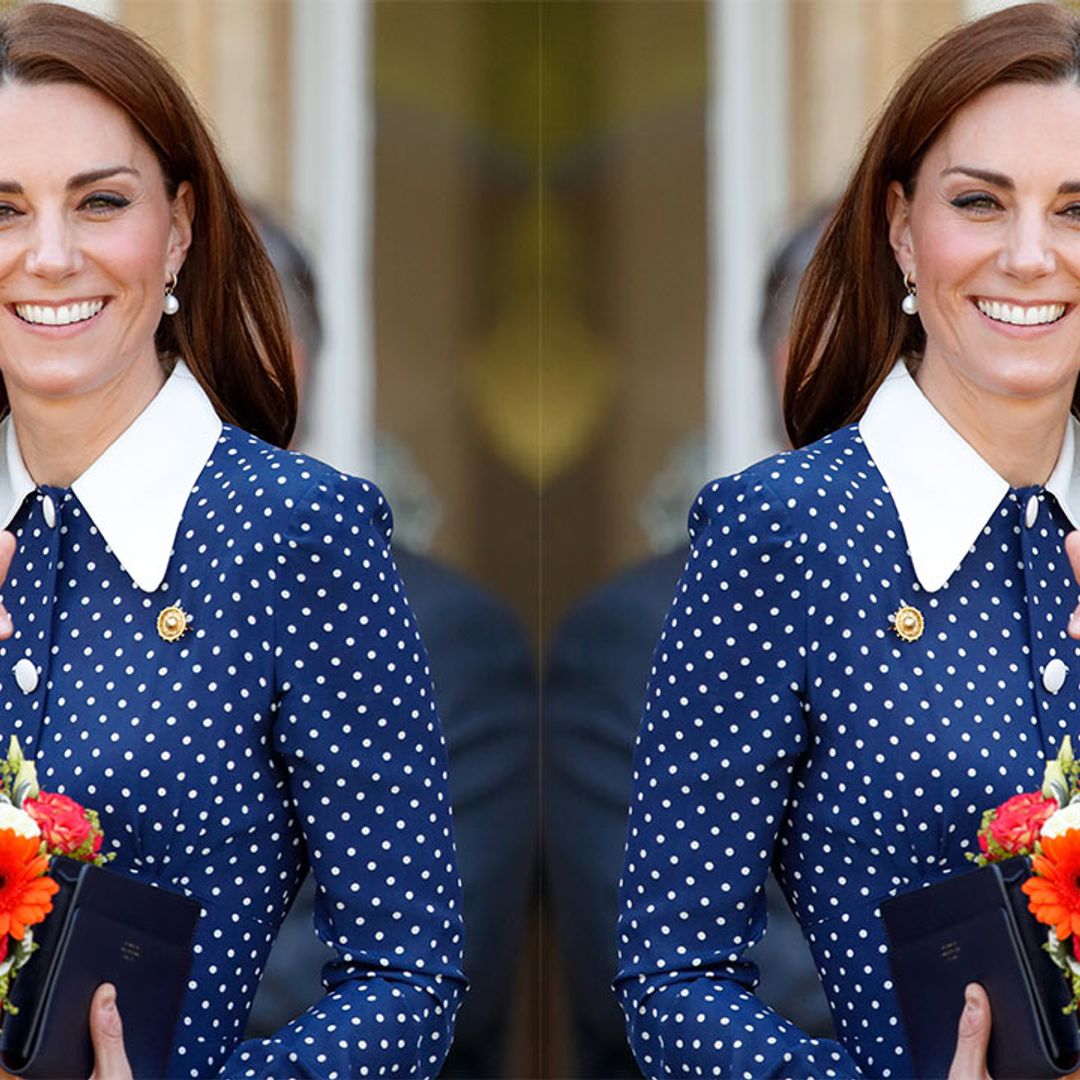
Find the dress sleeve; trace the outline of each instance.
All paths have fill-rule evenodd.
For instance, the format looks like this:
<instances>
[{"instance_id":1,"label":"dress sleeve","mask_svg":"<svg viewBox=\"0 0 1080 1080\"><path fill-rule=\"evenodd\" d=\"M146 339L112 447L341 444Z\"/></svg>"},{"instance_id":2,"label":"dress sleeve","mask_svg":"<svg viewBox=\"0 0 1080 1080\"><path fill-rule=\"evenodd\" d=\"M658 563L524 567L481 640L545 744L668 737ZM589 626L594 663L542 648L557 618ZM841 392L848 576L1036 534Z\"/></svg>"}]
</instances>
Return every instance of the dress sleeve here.
<instances>
[{"instance_id":1,"label":"dress sleeve","mask_svg":"<svg viewBox=\"0 0 1080 1080\"><path fill-rule=\"evenodd\" d=\"M350 477L321 479L295 507L289 529L278 540L275 618L277 701L272 748L284 763L316 886L315 923L318 935L336 950L338 959L323 970L328 995L271 1038L240 1043L224 1066L225 1076L428 1077L436 1075L449 1047L456 1010L465 985L461 970L461 889L455 861L444 744L434 702L427 659L388 547L391 520L388 505L374 486Z\"/></svg>"},{"instance_id":2,"label":"dress sleeve","mask_svg":"<svg viewBox=\"0 0 1080 1080\"><path fill-rule=\"evenodd\" d=\"M620 888L618 989L638 1065L650 1077L724 1076L761 1077L858 1076L857 1064L837 1042L810 1038L754 997L758 971L742 955L764 932L766 880L795 771L809 742L805 713L805 538L793 527L784 502L759 480L746 476L715 482L702 491L690 514L691 553L655 652L646 705L636 748L625 863Z\"/></svg>"}]
</instances>

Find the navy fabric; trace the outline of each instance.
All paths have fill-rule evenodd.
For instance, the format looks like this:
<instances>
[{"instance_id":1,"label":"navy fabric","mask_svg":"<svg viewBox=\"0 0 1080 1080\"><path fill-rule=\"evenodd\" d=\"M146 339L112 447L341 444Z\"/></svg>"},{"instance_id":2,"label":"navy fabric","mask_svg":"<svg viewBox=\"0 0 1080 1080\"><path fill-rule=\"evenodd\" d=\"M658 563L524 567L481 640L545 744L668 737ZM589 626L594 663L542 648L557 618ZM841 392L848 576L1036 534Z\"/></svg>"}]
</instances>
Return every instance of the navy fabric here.
<instances>
[{"instance_id":1,"label":"navy fabric","mask_svg":"<svg viewBox=\"0 0 1080 1080\"><path fill-rule=\"evenodd\" d=\"M465 1080L507 1076L512 1010L517 999L526 921L535 904L538 836L538 696L533 652L517 617L504 603L457 572L430 559L402 552L396 556L429 654L450 762L450 785L458 863L464 890L465 962L471 985L456 1019L454 1042L440 1076Z\"/></svg>"},{"instance_id":2,"label":"navy fabric","mask_svg":"<svg viewBox=\"0 0 1080 1080\"><path fill-rule=\"evenodd\" d=\"M188 500L164 581L155 593L144 592L127 576L72 490L41 488L27 496L12 522L18 549L2 595L17 632L0 646L0 736L18 735L26 752L36 757L41 786L69 794L100 812L114 868L196 897L203 905L189 987L170 1064L170 1076L319 1076L434 1075L446 1051L462 986L460 889L454 859L444 750L423 647L388 548L391 514L377 488L305 457L276 449L227 425ZM272 1038L238 1045L270 943L310 863L317 884L316 921L320 935L337 949L326 997ZM176 603L192 618L186 635L164 641L155 627L161 610Z\"/></svg>"},{"instance_id":3,"label":"navy fabric","mask_svg":"<svg viewBox=\"0 0 1080 1080\"><path fill-rule=\"evenodd\" d=\"M507 1076L508 1037L523 948L524 925L535 895L537 816L537 696L532 654L519 622L506 605L467 578L434 560L397 549L394 555L431 660L437 704L448 748L456 847L464 891L465 961L471 984L457 1017L453 1044L440 1076L479 1078ZM319 973L329 954L312 931L313 889L306 882L276 941L250 1018L249 1033L260 1035L274 1031L322 995Z\"/></svg>"},{"instance_id":4,"label":"navy fabric","mask_svg":"<svg viewBox=\"0 0 1080 1080\"><path fill-rule=\"evenodd\" d=\"M648 1076L909 1076L911 1067L890 980L879 906L881 899L967 868L983 810L1041 783L1044 760L1077 725L1080 649L1065 633L1077 590L1062 545L1069 523L1055 497L1043 488L1009 489L947 585L932 593L919 587L895 506L855 427L849 427L807 448L772 458L704 488L691 513L692 550L657 647L634 763L634 785L620 898L618 984L637 1061ZM840 1040L812 1039L755 998L756 971L743 954L765 929L764 882L771 864L812 947ZM926 629L917 641L901 640L889 617L907 603L919 609ZM1062 687L1051 675L1067 668Z\"/></svg>"},{"instance_id":5,"label":"navy fabric","mask_svg":"<svg viewBox=\"0 0 1080 1080\"><path fill-rule=\"evenodd\" d=\"M543 802L545 891L558 951L572 1037L570 1072L580 1078L639 1076L627 1039L624 1019L610 986L618 968L613 930L618 912L617 887L623 858L634 742L645 697L650 660L687 553L685 549L648 559L587 595L567 614L552 640L544 683L544 763ZM760 996L817 1036L833 1032L828 1010L808 949L772 877L766 884L770 931L752 952L763 973Z\"/></svg>"}]
</instances>

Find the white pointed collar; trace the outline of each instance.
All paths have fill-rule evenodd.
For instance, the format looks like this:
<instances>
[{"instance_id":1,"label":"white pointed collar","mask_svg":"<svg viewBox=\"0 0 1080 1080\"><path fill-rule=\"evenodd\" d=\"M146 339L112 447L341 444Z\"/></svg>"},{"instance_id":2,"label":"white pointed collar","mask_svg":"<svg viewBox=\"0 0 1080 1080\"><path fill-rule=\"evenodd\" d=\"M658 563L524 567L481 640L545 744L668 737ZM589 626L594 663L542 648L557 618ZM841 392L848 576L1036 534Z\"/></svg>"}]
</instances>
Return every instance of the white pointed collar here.
<instances>
[{"instance_id":1,"label":"white pointed collar","mask_svg":"<svg viewBox=\"0 0 1080 1080\"><path fill-rule=\"evenodd\" d=\"M928 401L900 360L875 394L859 424L859 432L890 491L902 525L917 578L924 589L932 593L943 587L966 555L1011 486L963 438ZM1076 453L1078 421L1070 415L1058 460L1045 488L1054 495L1074 527L1080 525L1080 468Z\"/></svg>"},{"instance_id":2,"label":"white pointed collar","mask_svg":"<svg viewBox=\"0 0 1080 1080\"><path fill-rule=\"evenodd\" d=\"M161 389L138 417L72 485L72 490L129 576L145 592L157 591L163 580L184 509L194 484L220 436L223 425L204 391L183 362L179 361ZM0 424L0 524L6 527L36 486L23 461L10 413Z\"/></svg>"}]
</instances>

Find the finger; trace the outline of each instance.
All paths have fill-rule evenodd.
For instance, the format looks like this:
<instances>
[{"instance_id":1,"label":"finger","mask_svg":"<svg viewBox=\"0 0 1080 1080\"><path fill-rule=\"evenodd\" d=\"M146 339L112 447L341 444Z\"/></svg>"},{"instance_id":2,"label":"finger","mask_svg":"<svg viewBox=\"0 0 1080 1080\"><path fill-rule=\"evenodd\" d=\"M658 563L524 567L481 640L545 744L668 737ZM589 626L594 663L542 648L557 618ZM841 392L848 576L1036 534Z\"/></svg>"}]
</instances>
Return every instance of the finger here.
<instances>
[{"instance_id":1,"label":"finger","mask_svg":"<svg viewBox=\"0 0 1080 1080\"><path fill-rule=\"evenodd\" d=\"M6 577L15 550L16 544L15 537L10 531L4 530L0 530L0 583L1 585Z\"/></svg>"},{"instance_id":2,"label":"finger","mask_svg":"<svg viewBox=\"0 0 1080 1080\"><path fill-rule=\"evenodd\" d=\"M94 1050L95 1064L91 1080L131 1080L132 1074L124 1046L122 1021L117 1007L115 986L106 982L98 987L91 1004L90 1015L90 1032Z\"/></svg>"},{"instance_id":3,"label":"finger","mask_svg":"<svg viewBox=\"0 0 1080 1080\"><path fill-rule=\"evenodd\" d=\"M0 585L2 585L7 575L14 554L16 543L13 534L5 530L0 532ZM9 637L13 632L13 625L10 617L4 606L0 602L0 640Z\"/></svg>"},{"instance_id":4,"label":"finger","mask_svg":"<svg viewBox=\"0 0 1080 1080\"><path fill-rule=\"evenodd\" d=\"M984 989L978 984L972 983L965 988L965 1003L958 1026L956 1050L948 1075L948 1080L988 1080L986 1057L991 1029L991 1013L989 1001Z\"/></svg>"},{"instance_id":5,"label":"finger","mask_svg":"<svg viewBox=\"0 0 1080 1080\"><path fill-rule=\"evenodd\" d=\"M1072 531L1065 537L1065 549L1075 578L1080 584L1080 531ZM1070 636L1080 639L1080 604L1070 618L1068 629Z\"/></svg>"}]
</instances>

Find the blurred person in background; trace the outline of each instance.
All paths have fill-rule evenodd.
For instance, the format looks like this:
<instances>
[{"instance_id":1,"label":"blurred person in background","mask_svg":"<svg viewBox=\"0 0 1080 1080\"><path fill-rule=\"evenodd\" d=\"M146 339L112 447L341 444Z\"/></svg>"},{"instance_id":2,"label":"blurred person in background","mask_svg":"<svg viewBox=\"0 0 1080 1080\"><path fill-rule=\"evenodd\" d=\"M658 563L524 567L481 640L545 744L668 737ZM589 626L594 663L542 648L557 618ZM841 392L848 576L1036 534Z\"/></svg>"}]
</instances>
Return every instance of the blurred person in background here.
<instances>
[{"instance_id":1,"label":"blurred person in background","mask_svg":"<svg viewBox=\"0 0 1080 1080\"><path fill-rule=\"evenodd\" d=\"M458 865L464 888L464 916L467 923L464 966L471 985L458 1014L453 1044L440 1076L492 1078L508 1075L508 1043L524 945L524 926L534 895L537 840L537 686L531 651L519 622L506 605L467 578L430 557L405 550L395 543L393 553L428 651L437 702L451 764L451 791ZM323 995L320 972L334 955L313 933L314 882L306 882L281 930L258 991L249 1024L249 1036L258 1037L273 1031ZM318 360L323 336L316 281L311 262L295 239L260 206L249 209L283 286L292 334L292 347L301 402L310 379L319 377ZM300 440L311 421L301 410Z\"/></svg>"},{"instance_id":2,"label":"blurred person in background","mask_svg":"<svg viewBox=\"0 0 1080 1080\"><path fill-rule=\"evenodd\" d=\"M543 686L543 762L544 882L556 935L571 1032L571 1075L590 1078L639 1076L626 1036L625 1021L611 988L618 964L612 931L617 915L617 884L623 860L634 740L639 726L651 656L677 580L686 563L687 549L683 547L647 560L586 596L565 618L552 638ZM748 954L764 971L761 995L814 1034L831 1035L832 1026L824 996L801 932L774 880L768 884L769 935ZM758 342L778 399L782 391L789 346L788 331L799 283L828 218L828 209L818 209L784 237L773 254L764 285ZM782 439L777 406L777 437Z\"/></svg>"}]
</instances>

